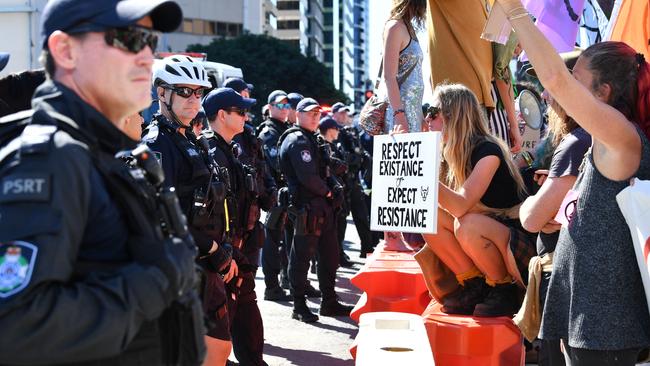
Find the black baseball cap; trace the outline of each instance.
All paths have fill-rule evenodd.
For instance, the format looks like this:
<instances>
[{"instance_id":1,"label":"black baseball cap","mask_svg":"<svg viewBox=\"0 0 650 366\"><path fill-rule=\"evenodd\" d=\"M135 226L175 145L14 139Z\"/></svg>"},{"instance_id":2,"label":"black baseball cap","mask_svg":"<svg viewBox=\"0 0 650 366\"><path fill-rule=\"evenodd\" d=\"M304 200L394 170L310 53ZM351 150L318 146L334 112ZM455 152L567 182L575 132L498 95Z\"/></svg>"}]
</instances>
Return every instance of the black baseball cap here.
<instances>
[{"instance_id":1,"label":"black baseball cap","mask_svg":"<svg viewBox=\"0 0 650 366\"><path fill-rule=\"evenodd\" d=\"M10 56L10 54L5 52L0 52L0 71L1 71L5 68L8 63Z\"/></svg>"},{"instance_id":2,"label":"black baseball cap","mask_svg":"<svg viewBox=\"0 0 650 366\"><path fill-rule=\"evenodd\" d=\"M318 127L320 132L323 133L328 130L331 129L337 129L337 131L340 127L336 121L331 117L325 117L320 120L319 125Z\"/></svg>"},{"instance_id":3,"label":"black baseball cap","mask_svg":"<svg viewBox=\"0 0 650 366\"><path fill-rule=\"evenodd\" d=\"M299 102L296 109L297 112L307 112L313 110L317 108L320 110L321 106L320 105L317 101L312 98L305 98Z\"/></svg>"},{"instance_id":4,"label":"black baseball cap","mask_svg":"<svg viewBox=\"0 0 650 366\"><path fill-rule=\"evenodd\" d=\"M299 102L303 99L304 99L304 96L298 93L292 92L287 95L287 97L291 106L294 110L296 109Z\"/></svg>"},{"instance_id":5,"label":"black baseball cap","mask_svg":"<svg viewBox=\"0 0 650 366\"><path fill-rule=\"evenodd\" d=\"M103 0L99 1L79 0L49 0L43 10L41 18L41 26L42 47L46 49L49 36L58 29L67 33L77 33L99 31L115 27L124 27L135 24L139 20L148 15L152 18L153 29L163 32L170 32L176 30L181 24L183 17L181 8L175 1L169 0Z\"/></svg>"},{"instance_id":6,"label":"black baseball cap","mask_svg":"<svg viewBox=\"0 0 650 366\"><path fill-rule=\"evenodd\" d=\"M270 104L274 104L280 102L281 100L288 99L288 96L286 92L282 90L275 90L268 95L268 99L267 103Z\"/></svg>"},{"instance_id":7,"label":"black baseball cap","mask_svg":"<svg viewBox=\"0 0 650 366\"><path fill-rule=\"evenodd\" d=\"M253 86L254 85L246 83L243 79L239 78L229 78L224 81L223 87L230 88L234 90L239 93L244 90L247 89L252 92Z\"/></svg>"},{"instance_id":8,"label":"black baseball cap","mask_svg":"<svg viewBox=\"0 0 650 366\"><path fill-rule=\"evenodd\" d=\"M232 88L225 88L221 87L212 91L203 99L202 105L206 115L210 117L215 115L220 110L232 107L236 107L242 109L249 109L256 103L256 99L246 98L243 97Z\"/></svg>"},{"instance_id":9,"label":"black baseball cap","mask_svg":"<svg viewBox=\"0 0 650 366\"><path fill-rule=\"evenodd\" d=\"M345 109L348 113L350 111L349 107L342 103L342 102L338 102L334 104L331 109L333 114L341 111Z\"/></svg>"}]
</instances>

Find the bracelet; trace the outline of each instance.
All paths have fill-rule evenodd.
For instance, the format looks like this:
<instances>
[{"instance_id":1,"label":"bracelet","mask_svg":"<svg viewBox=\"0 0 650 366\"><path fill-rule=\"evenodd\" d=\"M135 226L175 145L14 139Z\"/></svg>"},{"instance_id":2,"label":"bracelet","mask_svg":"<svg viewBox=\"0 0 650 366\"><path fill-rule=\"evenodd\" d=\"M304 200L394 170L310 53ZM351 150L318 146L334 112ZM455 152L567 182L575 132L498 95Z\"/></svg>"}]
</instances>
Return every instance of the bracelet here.
<instances>
[{"instance_id":1,"label":"bracelet","mask_svg":"<svg viewBox=\"0 0 650 366\"><path fill-rule=\"evenodd\" d=\"M510 21L530 16L530 15L526 8L522 7L518 7L508 12L507 17L508 20Z\"/></svg>"},{"instance_id":2,"label":"bracelet","mask_svg":"<svg viewBox=\"0 0 650 366\"><path fill-rule=\"evenodd\" d=\"M401 108L396 110L395 110L393 114L393 116L395 116L401 113L405 113L405 110Z\"/></svg>"}]
</instances>

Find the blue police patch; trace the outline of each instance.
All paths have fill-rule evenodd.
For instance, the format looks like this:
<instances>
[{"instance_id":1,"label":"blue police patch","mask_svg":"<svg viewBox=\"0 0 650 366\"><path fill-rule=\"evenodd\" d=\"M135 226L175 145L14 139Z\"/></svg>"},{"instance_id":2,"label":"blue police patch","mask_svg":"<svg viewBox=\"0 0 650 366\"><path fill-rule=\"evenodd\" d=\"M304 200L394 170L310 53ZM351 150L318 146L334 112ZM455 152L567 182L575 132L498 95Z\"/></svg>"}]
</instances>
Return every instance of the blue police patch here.
<instances>
[{"instance_id":1,"label":"blue police patch","mask_svg":"<svg viewBox=\"0 0 650 366\"><path fill-rule=\"evenodd\" d=\"M30 243L21 241L14 241L6 243L0 243L0 298L7 298L23 290L29 283L34 267L38 250L36 246Z\"/></svg>"}]
</instances>

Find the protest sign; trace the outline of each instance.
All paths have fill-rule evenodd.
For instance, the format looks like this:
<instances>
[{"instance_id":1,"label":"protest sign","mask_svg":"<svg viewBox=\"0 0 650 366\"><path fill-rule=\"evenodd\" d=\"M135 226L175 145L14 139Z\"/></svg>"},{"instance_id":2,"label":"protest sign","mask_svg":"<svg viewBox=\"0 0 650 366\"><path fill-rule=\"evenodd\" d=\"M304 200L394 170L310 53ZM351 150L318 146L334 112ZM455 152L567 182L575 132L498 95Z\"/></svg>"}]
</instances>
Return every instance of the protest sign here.
<instances>
[{"instance_id":1,"label":"protest sign","mask_svg":"<svg viewBox=\"0 0 650 366\"><path fill-rule=\"evenodd\" d=\"M373 167L371 213L371 229L377 231L394 231L414 233L436 233L437 218L438 184L440 157L439 149L440 141L440 132L425 132L390 135L378 135L374 137L373 154Z\"/></svg>"}]
</instances>

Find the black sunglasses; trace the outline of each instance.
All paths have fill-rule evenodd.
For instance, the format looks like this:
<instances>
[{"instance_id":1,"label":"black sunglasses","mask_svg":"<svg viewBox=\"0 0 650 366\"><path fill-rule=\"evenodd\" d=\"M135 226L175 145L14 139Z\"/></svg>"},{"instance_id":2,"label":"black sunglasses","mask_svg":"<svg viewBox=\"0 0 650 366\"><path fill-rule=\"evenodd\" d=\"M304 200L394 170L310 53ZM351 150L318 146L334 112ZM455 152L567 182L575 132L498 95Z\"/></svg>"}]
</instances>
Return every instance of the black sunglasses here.
<instances>
[{"instance_id":1,"label":"black sunglasses","mask_svg":"<svg viewBox=\"0 0 650 366\"><path fill-rule=\"evenodd\" d=\"M226 112L231 113L235 113L242 117L247 115L248 111L247 109L242 109L234 107L230 108L225 109Z\"/></svg>"},{"instance_id":2,"label":"black sunglasses","mask_svg":"<svg viewBox=\"0 0 650 366\"><path fill-rule=\"evenodd\" d=\"M138 53L148 45L153 53L156 50L159 32L154 31L146 28L134 26L127 26L129 27L112 28L106 29L104 38L107 45L132 53Z\"/></svg>"},{"instance_id":3,"label":"black sunglasses","mask_svg":"<svg viewBox=\"0 0 650 366\"><path fill-rule=\"evenodd\" d=\"M177 87L169 85L164 86L164 89L165 88L172 91L178 95L183 98L188 98L193 94L198 98L202 98L206 90L206 89L202 87L196 88L198 89L193 89L189 87Z\"/></svg>"}]
</instances>

